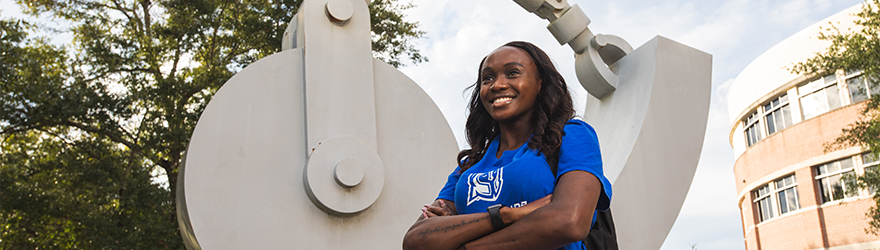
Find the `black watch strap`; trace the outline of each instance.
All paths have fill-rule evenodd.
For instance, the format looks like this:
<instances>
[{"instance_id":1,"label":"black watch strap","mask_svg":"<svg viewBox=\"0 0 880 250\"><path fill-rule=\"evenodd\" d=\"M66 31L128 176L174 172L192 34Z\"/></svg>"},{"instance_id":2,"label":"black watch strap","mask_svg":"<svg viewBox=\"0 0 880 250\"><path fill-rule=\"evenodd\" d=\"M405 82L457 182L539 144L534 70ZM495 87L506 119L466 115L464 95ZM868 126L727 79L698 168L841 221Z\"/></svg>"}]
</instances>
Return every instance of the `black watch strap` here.
<instances>
[{"instance_id":1,"label":"black watch strap","mask_svg":"<svg viewBox=\"0 0 880 250\"><path fill-rule=\"evenodd\" d=\"M501 230L502 229L506 227L506 226L503 221L500 214L500 209L505 206L498 204L494 204L496 205L489 206L487 209L489 216L491 222L495 231Z\"/></svg>"}]
</instances>

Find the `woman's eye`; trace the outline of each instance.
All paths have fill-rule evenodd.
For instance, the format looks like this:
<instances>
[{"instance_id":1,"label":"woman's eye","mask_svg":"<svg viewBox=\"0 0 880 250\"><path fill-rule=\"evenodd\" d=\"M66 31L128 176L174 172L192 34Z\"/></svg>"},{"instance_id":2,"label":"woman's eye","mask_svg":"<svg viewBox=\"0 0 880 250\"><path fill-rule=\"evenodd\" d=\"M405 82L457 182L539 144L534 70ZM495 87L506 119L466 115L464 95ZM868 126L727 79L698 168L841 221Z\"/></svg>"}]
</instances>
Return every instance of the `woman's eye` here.
<instances>
[{"instance_id":1,"label":"woman's eye","mask_svg":"<svg viewBox=\"0 0 880 250\"><path fill-rule=\"evenodd\" d=\"M506 75L511 76L515 76L519 75L520 72L516 71L511 71Z\"/></svg>"},{"instance_id":2,"label":"woman's eye","mask_svg":"<svg viewBox=\"0 0 880 250\"><path fill-rule=\"evenodd\" d=\"M491 76L484 76L481 81L484 83L486 83L491 82L494 78Z\"/></svg>"}]
</instances>

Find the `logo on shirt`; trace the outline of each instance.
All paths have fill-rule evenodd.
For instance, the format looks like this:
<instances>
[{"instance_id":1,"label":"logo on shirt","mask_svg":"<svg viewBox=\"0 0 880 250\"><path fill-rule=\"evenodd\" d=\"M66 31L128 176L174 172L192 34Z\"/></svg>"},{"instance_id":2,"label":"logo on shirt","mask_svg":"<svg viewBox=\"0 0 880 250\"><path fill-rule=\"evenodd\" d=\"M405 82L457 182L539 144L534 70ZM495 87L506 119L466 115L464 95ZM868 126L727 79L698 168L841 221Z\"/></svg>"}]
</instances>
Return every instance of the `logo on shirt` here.
<instances>
[{"instance_id":1,"label":"logo on shirt","mask_svg":"<svg viewBox=\"0 0 880 250\"><path fill-rule=\"evenodd\" d=\"M503 186L503 168L499 168L499 169L491 171L487 173L472 173L467 177L468 185L467 206L476 201L496 201L500 194Z\"/></svg>"}]
</instances>

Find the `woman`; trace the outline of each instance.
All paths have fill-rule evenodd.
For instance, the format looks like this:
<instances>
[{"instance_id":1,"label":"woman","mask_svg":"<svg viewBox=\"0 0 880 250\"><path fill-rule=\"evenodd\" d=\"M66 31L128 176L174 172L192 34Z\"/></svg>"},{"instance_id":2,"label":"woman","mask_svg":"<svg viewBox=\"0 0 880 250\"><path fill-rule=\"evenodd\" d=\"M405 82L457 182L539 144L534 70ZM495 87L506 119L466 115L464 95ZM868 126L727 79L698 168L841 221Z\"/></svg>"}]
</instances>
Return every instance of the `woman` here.
<instances>
[{"instance_id":1,"label":"woman","mask_svg":"<svg viewBox=\"0 0 880 250\"><path fill-rule=\"evenodd\" d=\"M573 120L574 112L571 98L564 80L543 51L528 42L510 42L490 53L480 64L478 81L470 87L476 88L469 104L470 113L466 125L468 139L471 149L461 151L458 156L460 164L448 177L448 181L433 204L426 205L421 216L406 234L403 244L404 249L584 249L581 239L585 238L594 219L594 211L607 209L610 202L611 186L603 174L597 137L592 127L579 120ZM549 166L558 164L555 171Z\"/></svg>"}]
</instances>

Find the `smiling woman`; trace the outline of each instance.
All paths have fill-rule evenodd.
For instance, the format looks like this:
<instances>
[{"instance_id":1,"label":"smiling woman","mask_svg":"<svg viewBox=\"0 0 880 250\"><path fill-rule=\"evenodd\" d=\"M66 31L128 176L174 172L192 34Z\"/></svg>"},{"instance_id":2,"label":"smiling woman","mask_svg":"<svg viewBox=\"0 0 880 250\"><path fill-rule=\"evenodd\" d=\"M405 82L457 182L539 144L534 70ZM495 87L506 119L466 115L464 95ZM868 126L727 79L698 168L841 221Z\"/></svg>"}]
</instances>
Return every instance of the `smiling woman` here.
<instances>
[{"instance_id":1,"label":"smiling woman","mask_svg":"<svg viewBox=\"0 0 880 250\"><path fill-rule=\"evenodd\" d=\"M565 82L545 53L529 42L510 42L492 52L480 63L478 80L474 83L467 123L467 136L471 149L462 150L458 155L459 165L448 177L448 181L433 204L424 206L421 216L405 235L403 249L585 249L581 241L589 232L590 226L595 220L595 211L608 209L612 187L603 172L597 136L592 127L581 120L575 120L572 102ZM556 168L552 170L550 162L556 163Z\"/></svg>"}]
</instances>

